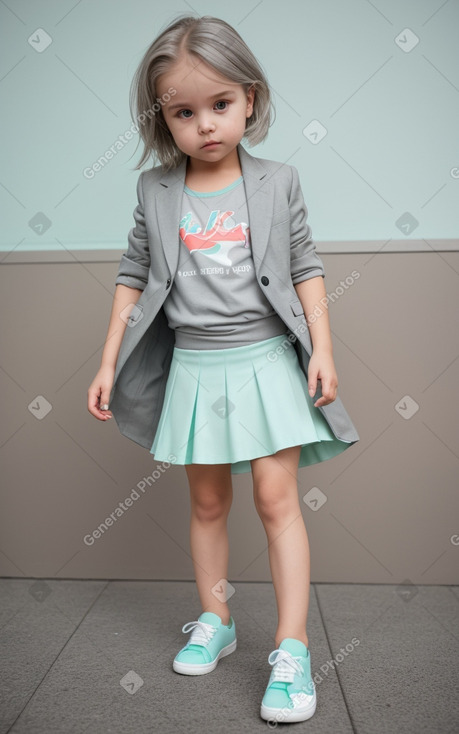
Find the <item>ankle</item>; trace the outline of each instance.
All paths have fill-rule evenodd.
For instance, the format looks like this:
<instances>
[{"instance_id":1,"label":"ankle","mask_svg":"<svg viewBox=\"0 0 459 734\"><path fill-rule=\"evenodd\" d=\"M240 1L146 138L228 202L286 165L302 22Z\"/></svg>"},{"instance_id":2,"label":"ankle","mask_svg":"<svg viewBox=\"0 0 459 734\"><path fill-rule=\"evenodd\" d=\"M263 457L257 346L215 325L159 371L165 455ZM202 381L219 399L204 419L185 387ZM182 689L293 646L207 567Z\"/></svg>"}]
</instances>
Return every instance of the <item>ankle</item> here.
<instances>
[{"instance_id":1,"label":"ankle","mask_svg":"<svg viewBox=\"0 0 459 734\"><path fill-rule=\"evenodd\" d=\"M281 641L287 637L291 637L304 643L307 648L309 649L309 641L307 636L299 636L287 635L283 635L279 638L276 638L275 642L276 648L279 648Z\"/></svg>"},{"instance_id":2,"label":"ankle","mask_svg":"<svg viewBox=\"0 0 459 734\"><path fill-rule=\"evenodd\" d=\"M230 612L224 612L220 610L216 610L209 608L204 609L202 611L212 612L216 614L220 617L221 620L223 625L227 626L229 624L230 620Z\"/></svg>"}]
</instances>

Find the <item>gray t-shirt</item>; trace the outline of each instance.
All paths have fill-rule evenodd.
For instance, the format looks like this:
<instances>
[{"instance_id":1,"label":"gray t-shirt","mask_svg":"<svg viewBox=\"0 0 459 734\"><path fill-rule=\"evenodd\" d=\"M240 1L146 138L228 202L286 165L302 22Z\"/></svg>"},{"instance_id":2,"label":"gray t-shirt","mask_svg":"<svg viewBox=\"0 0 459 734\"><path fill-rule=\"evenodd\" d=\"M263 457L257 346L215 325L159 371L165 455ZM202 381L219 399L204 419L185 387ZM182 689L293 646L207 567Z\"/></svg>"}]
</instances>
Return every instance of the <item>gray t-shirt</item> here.
<instances>
[{"instance_id":1,"label":"gray t-shirt","mask_svg":"<svg viewBox=\"0 0 459 734\"><path fill-rule=\"evenodd\" d=\"M257 282L252 255L245 188L241 177L225 188L210 193L196 192L185 185L182 198L182 213L179 232L179 261L173 285L163 304L169 327L175 331L175 346L187 349L214 349L241 346L287 333L288 328L267 299Z\"/></svg>"}]
</instances>

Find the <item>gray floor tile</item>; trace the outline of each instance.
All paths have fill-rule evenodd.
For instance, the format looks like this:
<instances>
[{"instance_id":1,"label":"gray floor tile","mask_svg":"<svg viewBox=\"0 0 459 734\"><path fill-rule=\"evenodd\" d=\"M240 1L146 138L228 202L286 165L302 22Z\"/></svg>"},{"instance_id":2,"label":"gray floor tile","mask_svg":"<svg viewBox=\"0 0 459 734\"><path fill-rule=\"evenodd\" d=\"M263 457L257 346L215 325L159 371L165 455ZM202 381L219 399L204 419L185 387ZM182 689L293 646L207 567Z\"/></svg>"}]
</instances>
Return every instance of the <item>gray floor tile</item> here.
<instances>
[{"instance_id":1,"label":"gray floor tile","mask_svg":"<svg viewBox=\"0 0 459 734\"><path fill-rule=\"evenodd\" d=\"M380 734L399 732L418 734L446 734L459 731L459 680L457 663L459 652L459 606L456 587L422 586L316 584L315 589L333 656L331 663L335 667L342 691L356 732ZM360 641L347 655L339 652L354 638Z\"/></svg>"},{"instance_id":2,"label":"gray floor tile","mask_svg":"<svg viewBox=\"0 0 459 734\"><path fill-rule=\"evenodd\" d=\"M273 586L265 583L232 583L236 590L228 604L237 625L238 650L220 661L215 671L205 676L183 676L172 671L172 659L189 638L180 628L200 615L200 607L195 582L21 580L1 579L0 625L2 693L0 733L29 734L100 734L160 731L164 733L225 732L231 734L272 728L259 717L259 708L271 669L267 659L274 646L277 618ZM454 732L459 722L457 692L458 587L419 587L408 590L409 601L395 586L316 584L312 587L308 626L312 666L318 697L317 713L308 721L294 724L294 732L352 734L428 732L438 734ZM123 685L126 676L135 683L133 689Z\"/></svg>"}]
</instances>

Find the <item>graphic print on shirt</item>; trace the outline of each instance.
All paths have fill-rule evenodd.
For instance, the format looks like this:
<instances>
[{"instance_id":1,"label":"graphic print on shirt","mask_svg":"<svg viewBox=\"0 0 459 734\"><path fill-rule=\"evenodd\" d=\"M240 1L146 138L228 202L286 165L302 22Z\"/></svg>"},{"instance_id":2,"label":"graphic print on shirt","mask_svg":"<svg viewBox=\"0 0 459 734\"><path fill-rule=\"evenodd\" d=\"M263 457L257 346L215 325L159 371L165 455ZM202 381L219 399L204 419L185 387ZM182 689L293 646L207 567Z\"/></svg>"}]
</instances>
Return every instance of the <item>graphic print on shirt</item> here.
<instances>
[{"instance_id":1,"label":"graphic print on shirt","mask_svg":"<svg viewBox=\"0 0 459 734\"><path fill-rule=\"evenodd\" d=\"M232 266L233 262L230 256L231 249L235 246L241 246L250 250L250 229L247 223L243 222L232 224L228 220L232 219L234 211L228 210L222 211L218 209L211 211L204 229L194 218L191 212L184 215L180 223L179 233L181 241L185 244L191 255L199 252L220 265Z\"/></svg>"}]
</instances>

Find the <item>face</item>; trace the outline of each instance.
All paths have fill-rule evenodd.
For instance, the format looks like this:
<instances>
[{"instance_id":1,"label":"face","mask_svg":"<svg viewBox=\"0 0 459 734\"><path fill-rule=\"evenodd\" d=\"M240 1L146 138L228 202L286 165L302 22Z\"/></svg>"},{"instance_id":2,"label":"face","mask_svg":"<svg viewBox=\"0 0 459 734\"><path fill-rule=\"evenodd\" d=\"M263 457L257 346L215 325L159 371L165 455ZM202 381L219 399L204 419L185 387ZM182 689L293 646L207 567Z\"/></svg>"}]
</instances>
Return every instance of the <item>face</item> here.
<instances>
[{"instance_id":1,"label":"face","mask_svg":"<svg viewBox=\"0 0 459 734\"><path fill-rule=\"evenodd\" d=\"M167 73L159 77L157 84L157 96L161 97L171 86L177 92L162 107L164 118L178 148L192 159L206 163L215 163L221 161L234 150L244 135L246 120L253 112L254 88L246 94L242 85L231 82L198 58L187 55L182 57ZM204 147L209 140L216 141L216 145Z\"/></svg>"}]
</instances>

